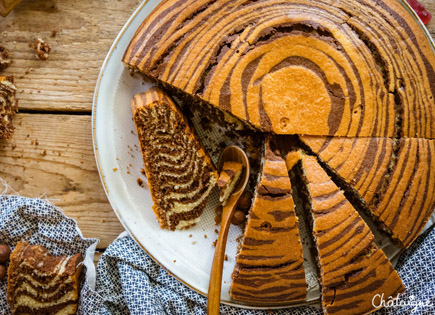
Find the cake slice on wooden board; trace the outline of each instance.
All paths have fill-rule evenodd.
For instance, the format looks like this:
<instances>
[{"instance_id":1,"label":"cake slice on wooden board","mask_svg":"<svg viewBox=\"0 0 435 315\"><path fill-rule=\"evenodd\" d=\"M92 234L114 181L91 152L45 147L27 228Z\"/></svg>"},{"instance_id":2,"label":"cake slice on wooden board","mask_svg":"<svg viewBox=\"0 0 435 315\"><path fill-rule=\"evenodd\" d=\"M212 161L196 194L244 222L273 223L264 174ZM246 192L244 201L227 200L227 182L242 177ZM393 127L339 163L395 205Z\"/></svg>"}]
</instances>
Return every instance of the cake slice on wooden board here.
<instances>
[{"instance_id":1,"label":"cake slice on wooden board","mask_svg":"<svg viewBox=\"0 0 435 315\"><path fill-rule=\"evenodd\" d=\"M318 163L315 157L302 154L301 162L295 170L295 177L301 186L299 193L304 203L305 213L308 217L317 249L318 264L321 283L321 297L322 307L325 314L366 314L376 310L372 302L377 295L387 297L395 297L405 289L399 276L382 250L377 247L371 230L341 191Z\"/></svg>"},{"instance_id":2,"label":"cake slice on wooden board","mask_svg":"<svg viewBox=\"0 0 435 315\"><path fill-rule=\"evenodd\" d=\"M16 88L14 84L14 80L12 76L0 76L0 139L11 139L14 129L12 122L13 117L18 110L18 102L15 97Z\"/></svg>"},{"instance_id":3,"label":"cake slice on wooden board","mask_svg":"<svg viewBox=\"0 0 435 315\"><path fill-rule=\"evenodd\" d=\"M220 191L220 200L219 200L222 205L225 205L229 197L237 183L239 179L242 172L243 166L241 163L228 161L223 164L222 169L219 175L219 178L217 184Z\"/></svg>"},{"instance_id":4,"label":"cake slice on wooden board","mask_svg":"<svg viewBox=\"0 0 435 315\"><path fill-rule=\"evenodd\" d=\"M267 148L264 159L265 159L252 206L250 210L240 251L236 257L236 265L232 276L233 280L230 291L231 297L235 300L263 305L268 304L287 304L292 302L303 301L306 297L306 288L305 273L303 265L303 256L298 224L298 219L295 213L290 181L284 160L276 153Z\"/></svg>"},{"instance_id":5,"label":"cake slice on wooden board","mask_svg":"<svg viewBox=\"0 0 435 315\"><path fill-rule=\"evenodd\" d=\"M217 181L218 175L212 162L202 146L199 140L183 114L168 95L158 88L152 88L146 92L135 95L131 102L131 106L144 162L144 167L154 204L153 209L162 228L173 230L191 227L198 222L211 192Z\"/></svg>"},{"instance_id":6,"label":"cake slice on wooden board","mask_svg":"<svg viewBox=\"0 0 435 315\"><path fill-rule=\"evenodd\" d=\"M373 217L375 222L379 223L381 228L386 231L397 245L403 248L409 247L425 226L433 212L435 204L435 152L435 140L411 138L398 139L386 138L336 138L301 136L302 141L319 157L324 166L328 169L352 197L356 204Z\"/></svg>"},{"instance_id":7,"label":"cake slice on wooden board","mask_svg":"<svg viewBox=\"0 0 435 315\"><path fill-rule=\"evenodd\" d=\"M51 255L47 249L40 245L31 245L27 242L18 242L17 245L11 255L8 271L8 276L7 299L13 314L36 314L71 315L76 314L79 297L79 279L82 267L81 264L83 258L80 253L72 256L57 256Z\"/></svg>"}]
</instances>

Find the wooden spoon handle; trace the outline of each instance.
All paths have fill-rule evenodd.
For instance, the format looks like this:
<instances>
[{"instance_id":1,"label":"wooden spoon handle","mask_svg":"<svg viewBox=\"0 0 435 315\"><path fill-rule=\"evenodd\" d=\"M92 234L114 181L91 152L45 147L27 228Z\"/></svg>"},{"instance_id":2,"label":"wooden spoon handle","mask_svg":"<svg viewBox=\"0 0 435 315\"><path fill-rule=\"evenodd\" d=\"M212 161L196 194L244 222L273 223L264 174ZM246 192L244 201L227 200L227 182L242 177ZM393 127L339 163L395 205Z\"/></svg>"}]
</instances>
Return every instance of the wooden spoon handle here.
<instances>
[{"instance_id":1,"label":"wooden spoon handle","mask_svg":"<svg viewBox=\"0 0 435 315\"><path fill-rule=\"evenodd\" d=\"M240 194L232 195L223 209L222 214L221 227L216 245L211 271L208 293L207 312L208 315L218 315L219 311L221 291L222 281L222 275L224 260L225 251L229 227L231 223L231 219L239 198Z\"/></svg>"}]
</instances>

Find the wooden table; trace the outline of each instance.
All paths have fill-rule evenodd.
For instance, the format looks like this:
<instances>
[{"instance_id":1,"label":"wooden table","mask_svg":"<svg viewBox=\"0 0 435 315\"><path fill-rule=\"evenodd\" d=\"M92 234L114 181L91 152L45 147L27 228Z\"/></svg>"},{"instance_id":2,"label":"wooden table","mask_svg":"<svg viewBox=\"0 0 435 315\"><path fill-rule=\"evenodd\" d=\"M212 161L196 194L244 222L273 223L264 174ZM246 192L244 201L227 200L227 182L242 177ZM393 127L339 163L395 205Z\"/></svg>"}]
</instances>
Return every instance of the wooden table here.
<instances>
[{"instance_id":1,"label":"wooden table","mask_svg":"<svg viewBox=\"0 0 435 315\"><path fill-rule=\"evenodd\" d=\"M100 239L98 247L100 251L104 250L123 229L106 198L97 170L92 146L91 123L91 114L93 93L99 71L108 50L119 31L141 1L137 0L70 0L66 1L54 0L25 0L5 18L0 18L0 44L9 50L13 64L2 73L15 76L18 93L20 112L14 120L16 131L12 141L0 141L0 178L4 179L10 187L9 192L31 197L44 197L63 209L66 214L76 219L85 237L96 237ZM45 61L37 60L28 44L39 37L46 39L52 49L49 59ZM435 0L421 0L427 9L435 16ZM435 37L435 17L428 27L431 33Z\"/></svg>"}]
</instances>

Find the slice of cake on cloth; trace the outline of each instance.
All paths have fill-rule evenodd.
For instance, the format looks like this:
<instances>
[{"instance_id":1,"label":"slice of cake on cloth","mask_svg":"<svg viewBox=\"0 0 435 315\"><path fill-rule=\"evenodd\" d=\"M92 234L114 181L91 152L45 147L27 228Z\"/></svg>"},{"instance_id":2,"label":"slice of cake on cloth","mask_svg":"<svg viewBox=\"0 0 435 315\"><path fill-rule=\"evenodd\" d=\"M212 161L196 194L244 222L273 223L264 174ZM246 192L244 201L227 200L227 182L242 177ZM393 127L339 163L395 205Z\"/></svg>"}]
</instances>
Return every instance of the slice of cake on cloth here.
<instances>
[{"instance_id":1,"label":"slice of cake on cloth","mask_svg":"<svg viewBox=\"0 0 435 315\"><path fill-rule=\"evenodd\" d=\"M47 314L70 315L76 314L79 296L79 279L82 267L81 264L83 258L81 254L77 254L72 256L59 256L51 255L47 249L40 245L31 245L27 242L18 242L10 258L10 262L8 272L8 279L7 298L13 314Z\"/></svg>"}]
</instances>

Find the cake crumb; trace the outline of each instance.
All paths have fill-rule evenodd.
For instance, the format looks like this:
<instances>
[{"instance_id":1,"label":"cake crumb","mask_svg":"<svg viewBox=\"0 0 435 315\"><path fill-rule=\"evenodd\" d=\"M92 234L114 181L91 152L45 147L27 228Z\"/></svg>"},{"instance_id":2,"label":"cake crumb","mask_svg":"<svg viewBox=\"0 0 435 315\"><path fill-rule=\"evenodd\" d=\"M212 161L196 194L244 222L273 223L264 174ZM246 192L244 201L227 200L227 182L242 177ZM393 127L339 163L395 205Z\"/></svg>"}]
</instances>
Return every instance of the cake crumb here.
<instances>
[{"instance_id":1,"label":"cake crumb","mask_svg":"<svg viewBox=\"0 0 435 315\"><path fill-rule=\"evenodd\" d=\"M1 46L0 47L0 70L4 70L5 69L11 64L11 60L9 58L9 53L5 47Z\"/></svg>"},{"instance_id":2,"label":"cake crumb","mask_svg":"<svg viewBox=\"0 0 435 315\"><path fill-rule=\"evenodd\" d=\"M224 260L227 261L228 261L228 256L226 253L224 256Z\"/></svg>"},{"instance_id":3,"label":"cake crumb","mask_svg":"<svg viewBox=\"0 0 435 315\"><path fill-rule=\"evenodd\" d=\"M146 176L146 174L144 168L140 168L142 169L140 171L142 175Z\"/></svg>"},{"instance_id":4,"label":"cake crumb","mask_svg":"<svg viewBox=\"0 0 435 315\"><path fill-rule=\"evenodd\" d=\"M105 219L101 219L101 223L105 223L106 222Z\"/></svg>"},{"instance_id":5,"label":"cake crumb","mask_svg":"<svg viewBox=\"0 0 435 315\"><path fill-rule=\"evenodd\" d=\"M113 172L116 172L118 169L119 168L113 168Z\"/></svg>"},{"instance_id":6,"label":"cake crumb","mask_svg":"<svg viewBox=\"0 0 435 315\"><path fill-rule=\"evenodd\" d=\"M176 263L176 260L173 260L173 263Z\"/></svg>"},{"instance_id":7,"label":"cake crumb","mask_svg":"<svg viewBox=\"0 0 435 315\"><path fill-rule=\"evenodd\" d=\"M218 240L216 240L212 242L212 246L215 247L216 247L217 241Z\"/></svg>"},{"instance_id":8,"label":"cake crumb","mask_svg":"<svg viewBox=\"0 0 435 315\"><path fill-rule=\"evenodd\" d=\"M190 239L192 236L192 234L190 234L189 237Z\"/></svg>"},{"instance_id":9,"label":"cake crumb","mask_svg":"<svg viewBox=\"0 0 435 315\"><path fill-rule=\"evenodd\" d=\"M52 39L53 38L56 37L57 33L56 29L55 31L54 29L51 34Z\"/></svg>"},{"instance_id":10,"label":"cake crumb","mask_svg":"<svg viewBox=\"0 0 435 315\"><path fill-rule=\"evenodd\" d=\"M46 156L47 154L46 150L44 150L46 149L42 150L40 154L43 156Z\"/></svg>"},{"instance_id":11,"label":"cake crumb","mask_svg":"<svg viewBox=\"0 0 435 315\"><path fill-rule=\"evenodd\" d=\"M192 241L192 245L195 245L197 242L196 241Z\"/></svg>"},{"instance_id":12,"label":"cake crumb","mask_svg":"<svg viewBox=\"0 0 435 315\"><path fill-rule=\"evenodd\" d=\"M213 231L217 234L219 234L219 231L216 229Z\"/></svg>"},{"instance_id":13,"label":"cake crumb","mask_svg":"<svg viewBox=\"0 0 435 315\"><path fill-rule=\"evenodd\" d=\"M141 178L137 178L137 184L141 187L143 188L144 187L144 183L142 179Z\"/></svg>"},{"instance_id":14,"label":"cake crumb","mask_svg":"<svg viewBox=\"0 0 435 315\"><path fill-rule=\"evenodd\" d=\"M37 58L41 60L46 60L49 58L49 54L51 50L51 47L45 41L40 38L37 38L37 40L31 44L28 44L35 49L34 50L34 51Z\"/></svg>"},{"instance_id":15,"label":"cake crumb","mask_svg":"<svg viewBox=\"0 0 435 315\"><path fill-rule=\"evenodd\" d=\"M204 238L207 239L208 235L207 237L207 234L204 234Z\"/></svg>"}]
</instances>

